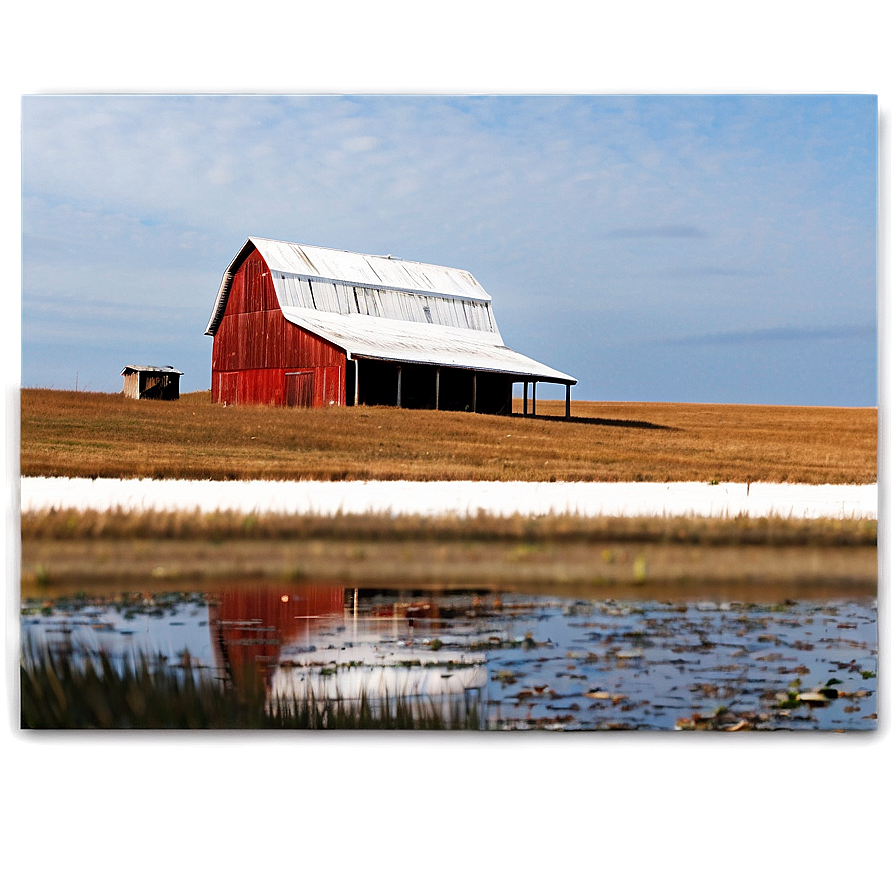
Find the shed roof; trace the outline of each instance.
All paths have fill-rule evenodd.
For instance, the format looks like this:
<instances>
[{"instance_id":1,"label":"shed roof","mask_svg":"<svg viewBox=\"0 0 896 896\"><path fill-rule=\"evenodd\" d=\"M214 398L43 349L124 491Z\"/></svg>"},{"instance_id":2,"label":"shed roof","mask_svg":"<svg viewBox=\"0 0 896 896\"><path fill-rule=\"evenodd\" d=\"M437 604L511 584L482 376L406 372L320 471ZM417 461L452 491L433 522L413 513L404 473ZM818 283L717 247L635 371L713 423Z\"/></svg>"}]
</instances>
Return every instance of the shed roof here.
<instances>
[{"instance_id":1,"label":"shed roof","mask_svg":"<svg viewBox=\"0 0 896 896\"><path fill-rule=\"evenodd\" d=\"M247 256L256 248L271 272L275 294L286 319L343 349L350 356L402 362L431 364L498 372L540 380L574 384L578 380L506 347L494 319L489 295L469 272L449 267L250 237L225 272L205 334L214 336L223 316L234 275Z\"/></svg>"},{"instance_id":2,"label":"shed roof","mask_svg":"<svg viewBox=\"0 0 896 896\"><path fill-rule=\"evenodd\" d=\"M120 375L124 375L130 372L154 372L170 374L183 375L183 373L170 365L161 367L157 366L135 365L126 365L122 370Z\"/></svg>"}]
</instances>

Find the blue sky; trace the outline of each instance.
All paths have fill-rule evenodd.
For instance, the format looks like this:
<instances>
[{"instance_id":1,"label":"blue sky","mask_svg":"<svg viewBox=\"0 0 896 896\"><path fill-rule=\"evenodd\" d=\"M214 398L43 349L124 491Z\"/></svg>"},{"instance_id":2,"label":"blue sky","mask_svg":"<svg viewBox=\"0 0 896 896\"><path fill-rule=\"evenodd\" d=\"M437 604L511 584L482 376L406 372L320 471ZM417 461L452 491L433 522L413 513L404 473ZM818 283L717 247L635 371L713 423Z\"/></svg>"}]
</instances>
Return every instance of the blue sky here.
<instances>
[{"instance_id":1,"label":"blue sky","mask_svg":"<svg viewBox=\"0 0 896 896\"><path fill-rule=\"evenodd\" d=\"M777 95L657 96L26 96L22 103L23 227L22 385L120 391L120 369L127 363L173 364L184 371L183 390L209 388L211 339L203 334L224 269L250 234L454 266L470 270L493 297L496 317L507 345L578 377L573 399L867 406L877 404L876 302L877 100L873 95Z\"/></svg>"}]
</instances>

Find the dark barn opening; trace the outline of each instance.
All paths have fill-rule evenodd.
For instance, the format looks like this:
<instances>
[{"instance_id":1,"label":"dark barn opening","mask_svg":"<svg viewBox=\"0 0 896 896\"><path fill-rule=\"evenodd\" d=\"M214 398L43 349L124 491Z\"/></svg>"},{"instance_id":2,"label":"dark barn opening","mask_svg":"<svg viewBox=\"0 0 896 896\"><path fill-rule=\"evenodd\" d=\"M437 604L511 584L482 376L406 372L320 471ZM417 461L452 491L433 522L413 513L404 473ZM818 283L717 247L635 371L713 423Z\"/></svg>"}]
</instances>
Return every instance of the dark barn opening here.
<instances>
[{"instance_id":1,"label":"dark barn opening","mask_svg":"<svg viewBox=\"0 0 896 896\"><path fill-rule=\"evenodd\" d=\"M512 377L506 374L432 365L390 362L367 359L357 359L358 382L357 401L359 405L399 406L411 409L435 409L505 415L510 414ZM346 380L349 405L355 403L355 363L349 361Z\"/></svg>"}]
</instances>

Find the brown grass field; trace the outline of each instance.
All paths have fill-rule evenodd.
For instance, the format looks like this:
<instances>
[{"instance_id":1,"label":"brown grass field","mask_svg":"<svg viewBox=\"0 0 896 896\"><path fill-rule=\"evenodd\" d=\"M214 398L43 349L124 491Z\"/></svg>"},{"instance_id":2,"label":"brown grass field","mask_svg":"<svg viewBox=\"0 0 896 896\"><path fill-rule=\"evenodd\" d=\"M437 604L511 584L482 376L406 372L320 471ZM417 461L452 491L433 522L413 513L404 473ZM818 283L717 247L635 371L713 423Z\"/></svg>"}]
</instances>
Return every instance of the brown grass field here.
<instances>
[{"instance_id":1,"label":"brown grass field","mask_svg":"<svg viewBox=\"0 0 896 896\"><path fill-rule=\"evenodd\" d=\"M877 479L877 409L763 407L759 406L573 402L573 420L564 421L562 402L540 401L538 417L502 417L378 407L306 409L212 406L208 392L186 394L179 402L141 402L110 394L23 389L21 400L21 475L238 479L350 479L589 481L784 481L814 483L869 483ZM161 588L207 587L225 579L325 580L355 585L549 587L575 590L660 584L666 587L761 585L765 588L835 586L874 594L877 580L877 523L868 521L665 518L588 520L572 517L454 520L425 518L257 516L229 514L51 512L22 515L22 593L54 595L88 584L144 589L149 581Z\"/></svg>"},{"instance_id":2,"label":"brown grass field","mask_svg":"<svg viewBox=\"0 0 896 896\"><path fill-rule=\"evenodd\" d=\"M21 392L21 475L26 476L70 476L223 479L629 481L752 481L822 483L871 483L877 480L877 410L873 408L824 408L646 403L572 402L572 421L563 420L563 402L538 401L539 417L504 417L366 406L316 409L212 405L209 392L188 393L176 402L135 401L116 394L27 389Z\"/></svg>"}]
</instances>

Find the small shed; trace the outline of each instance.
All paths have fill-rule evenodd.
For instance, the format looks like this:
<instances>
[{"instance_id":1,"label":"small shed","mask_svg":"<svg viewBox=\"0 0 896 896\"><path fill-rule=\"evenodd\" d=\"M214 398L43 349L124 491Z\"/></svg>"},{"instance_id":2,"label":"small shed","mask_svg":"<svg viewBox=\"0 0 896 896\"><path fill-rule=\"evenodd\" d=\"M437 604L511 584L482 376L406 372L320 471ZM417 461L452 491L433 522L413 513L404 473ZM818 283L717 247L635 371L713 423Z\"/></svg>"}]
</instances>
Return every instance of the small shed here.
<instances>
[{"instance_id":1,"label":"small shed","mask_svg":"<svg viewBox=\"0 0 896 896\"><path fill-rule=\"evenodd\" d=\"M156 366L128 365L120 372L124 379L123 391L126 396L136 399L179 400L179 378L184 374L172 366L160 367Z\"/></svg>"}]
</instances>

